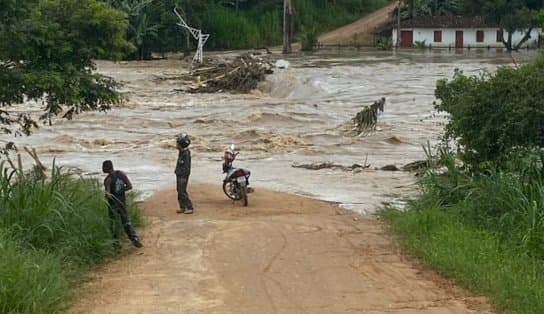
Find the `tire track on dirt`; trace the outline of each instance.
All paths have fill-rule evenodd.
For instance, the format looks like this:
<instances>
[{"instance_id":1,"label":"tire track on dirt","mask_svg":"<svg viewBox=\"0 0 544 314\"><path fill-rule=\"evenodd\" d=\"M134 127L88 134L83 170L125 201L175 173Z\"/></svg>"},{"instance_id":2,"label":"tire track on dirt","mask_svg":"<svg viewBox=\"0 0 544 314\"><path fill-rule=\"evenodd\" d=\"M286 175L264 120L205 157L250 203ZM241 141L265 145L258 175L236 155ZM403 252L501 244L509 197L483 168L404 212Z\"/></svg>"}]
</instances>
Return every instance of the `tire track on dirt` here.
<instances>
[{"instance_id":1,"label":"tire track on dirt","mask_svg":"<svg viewBox=\"0 0 544 314\"><path fill-rule=\"evenodd\" d=\"M220 189L208 186L192 186L191 193L197 211L192 215L176 215L177 201L174 191L161 192L147 201L144 210L148 223L141 233L145 247L141 251L126 247L130 254L100 269L81 292L83 297L69 313L306 313L469 313L492 313L485 299L470 296L430 271L403 257L392 240L385 234L380 223L345 211L332 204L301 197L261 190L253 194L249 207L233 204L224 197Z\"/></svg>"}]
</instances>

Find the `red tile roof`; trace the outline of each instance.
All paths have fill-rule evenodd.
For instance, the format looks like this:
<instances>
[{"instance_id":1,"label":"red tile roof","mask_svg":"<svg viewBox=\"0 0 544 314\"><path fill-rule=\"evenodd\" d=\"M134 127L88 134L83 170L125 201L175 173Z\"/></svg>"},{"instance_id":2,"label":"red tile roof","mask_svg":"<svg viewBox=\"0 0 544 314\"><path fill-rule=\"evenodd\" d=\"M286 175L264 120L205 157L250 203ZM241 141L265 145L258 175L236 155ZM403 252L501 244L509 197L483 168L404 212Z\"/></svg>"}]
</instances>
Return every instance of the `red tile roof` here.
<instances>
[{"instance_id":1,"label":"red tile roof","mask_svg":"<svg viewBox=\"0 0 544 314\"><path fill-rule=\"evenodd\" d=\"M490 28L494 28L499 26L495 23L486 21L484 17L480 16L473 17L453 16L418 16L414 18L407 20L401 22L401 28Z\"/></svg>"}]
</instances>

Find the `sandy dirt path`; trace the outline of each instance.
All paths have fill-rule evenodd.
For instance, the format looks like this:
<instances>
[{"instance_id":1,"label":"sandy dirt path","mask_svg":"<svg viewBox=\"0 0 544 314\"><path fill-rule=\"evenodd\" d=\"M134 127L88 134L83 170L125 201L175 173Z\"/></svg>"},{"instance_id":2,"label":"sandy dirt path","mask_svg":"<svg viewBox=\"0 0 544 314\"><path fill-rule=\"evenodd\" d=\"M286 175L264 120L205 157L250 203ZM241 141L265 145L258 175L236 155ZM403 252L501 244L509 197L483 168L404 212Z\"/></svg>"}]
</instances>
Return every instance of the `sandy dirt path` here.
<instances>
[{"instance_id":1,"label":"sandy dirt path","mask_svg":"<svg viewBox=\"0 0 544 314\"><path fill-rule=\"evenodd\" d=\"M73 307L71 313L358 313L491 313L485 299L472 297L421 266L402 257L393 242L384 232L381 223L345 211L333 204L302 197L261 190L250 195L250 206L245 208L226 199L218 186L191 186L191 193L197 212L192 215L175 214L177 206L175 191L159 192L145 203L146 226L141 232L145 247L141 250L129 249L129 254L121 259L103 266L83 288L80 302Z\"/></svg>"},{"instance_id":2,"label":"sandy dirt path","mask_svg":"<svg viewBox=\"0 0 544 314\"><path fill-rule=\"evenodd\" d=\"M395 1L390 4L348 25L339 28L319 36L318 41L324 45L351 45L355 44L368 45L373 45L373 35L374 31L392 21L392 14L399 2Z\"/></svg>"}]
</instances>

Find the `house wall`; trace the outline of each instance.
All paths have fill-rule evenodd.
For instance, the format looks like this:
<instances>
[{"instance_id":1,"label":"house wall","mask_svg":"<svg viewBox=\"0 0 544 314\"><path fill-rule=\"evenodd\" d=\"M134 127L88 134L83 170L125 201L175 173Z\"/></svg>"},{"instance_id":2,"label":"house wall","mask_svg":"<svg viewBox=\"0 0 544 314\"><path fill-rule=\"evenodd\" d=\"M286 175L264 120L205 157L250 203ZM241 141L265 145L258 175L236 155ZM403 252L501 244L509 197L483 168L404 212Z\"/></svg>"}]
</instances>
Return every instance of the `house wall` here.
<instances>
[{"instance_id":1,"label":"house wall","mask_svg":"<svg viewBox=\"0 0 544 314\"><path fill-rule=\"evenodd\" d=\"M463 46L466 47L476 48L480 47L485 48L489 47L498 48L502 48L504 47L502 43L496 41L496 34L499 29L498 28L460 29L440 29L422 28L408 29L400 29L403 31L413 31L414 45L416 41L425 42L428 47L429 43L432 47L443 48L455 48L456 36L456 31L463 31ZM531 38L521 47L537 47L539 35L543 32L540 28L538 29L533 29L531 33ZM434 43L434 30L442 30L442 43ZM515 32L512 39L514 45L522 39L525 34L521 32ZM484 31L484 42L476 42L476 33L479 29ZM397 32L396 28L392 30L393 43L396 43L397 37ZM503 37L506 39L509 33L505 32Z\"/></svg>"}]
</instances>

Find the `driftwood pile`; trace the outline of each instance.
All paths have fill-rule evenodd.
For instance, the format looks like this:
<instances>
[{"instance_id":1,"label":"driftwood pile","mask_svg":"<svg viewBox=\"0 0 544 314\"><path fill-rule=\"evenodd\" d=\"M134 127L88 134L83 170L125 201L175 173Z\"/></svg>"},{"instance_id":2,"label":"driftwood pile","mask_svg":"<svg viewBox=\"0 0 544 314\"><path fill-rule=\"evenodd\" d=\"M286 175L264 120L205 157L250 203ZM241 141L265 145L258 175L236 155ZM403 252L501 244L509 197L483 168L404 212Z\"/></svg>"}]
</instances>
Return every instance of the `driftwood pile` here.
<instances>
[{"instance_id":1,"label":"driftwood pile","mask_svg":"<svg viewBox=\"0 0 544 314\"><path fill-rule=\"evenodd\" d=\"M265 79L265 74L273 74L273 65L267 60L261 56L250 53L246 53L237 57L233 60L228 62L210 61L200 66L192 71L188 79L195 82L187 91L193 93L211 93L225 91L240 93L246 93L256 88L258 83Z\"/></svg>"},{"instance_id":2,"label":"driftwood pile","mask_svg":"<svg viewBox=\"0 0 544 314\"><path fill-rule=\"evenodd\" d=\"M375 131L378 119L379 112L383 112L386 100L383 96L380 100L376 101L370 106L364 106L362 110L358 112L352 120L354 124L355 130L359 136L366 136L371 132Z\"/></svg>"}]
</instances>

